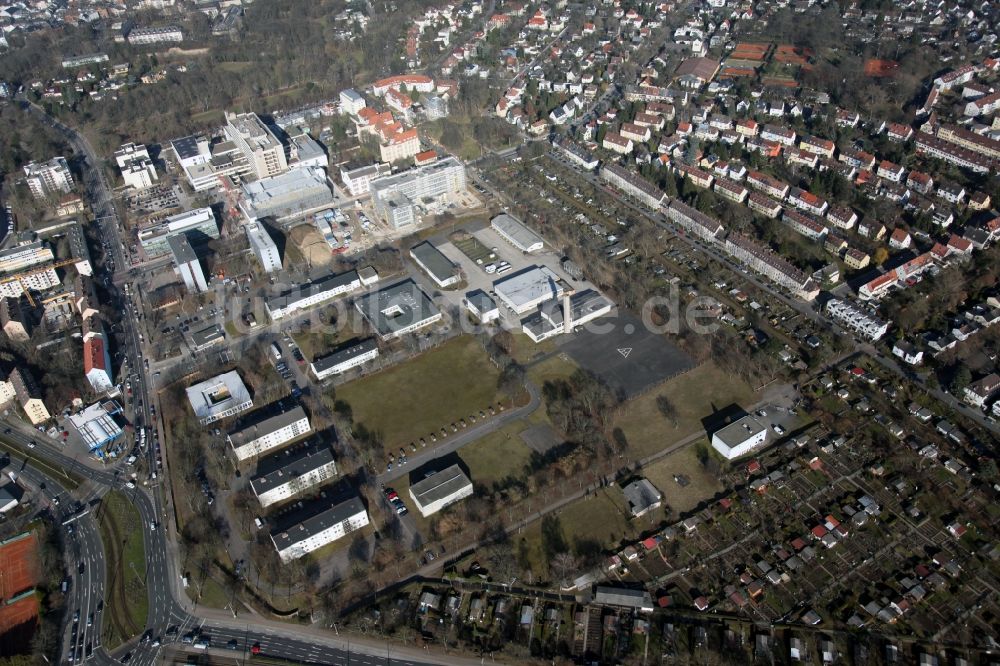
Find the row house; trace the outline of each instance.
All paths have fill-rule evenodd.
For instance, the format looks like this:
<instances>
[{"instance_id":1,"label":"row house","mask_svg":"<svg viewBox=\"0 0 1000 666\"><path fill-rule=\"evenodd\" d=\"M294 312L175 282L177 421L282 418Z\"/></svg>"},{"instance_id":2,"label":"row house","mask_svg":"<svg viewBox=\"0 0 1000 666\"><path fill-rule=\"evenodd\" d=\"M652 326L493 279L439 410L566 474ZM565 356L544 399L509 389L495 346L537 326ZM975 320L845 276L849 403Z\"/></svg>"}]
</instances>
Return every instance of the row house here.
<instances>
[{"instance_id":1,"label":"row house","mask_svg":"<svg viewBox=\"0 0 1000 666\"><path fill-rule=\"evenodd\" d=\"M870 266L870 256L866 253L856 248L848 248L845 253L843 259L846 265L853 270L860 270Z\"/></svg>"},{"instance_id":2,"label":"row house","mask_svg":"<svg viewBox=\"0 0 1000 666\"><path fill-rule=\"evenodd\" d=\"M784 200L789 193L790 189L790 185L778 179L757 171L750 171L747 175L746 181L750 186L779 200Z\"/></svg>"},{"instance_id":3,"label":"row house","mask_svg":"<svg viewBox=\"0 0 1000 666\"><path fill-rule=\"evenodd\" d=\"M823 247L825 251L839 257L848 249L848 244L844 238L835 234L829 233L823 239Z\"/></svg>"},{"instance_id":4,"label":"row house","mask_svg":"<svg viewBox=\"0 0 1000 666\"><path fill-rule=\"evenodd\" d=\"M761 132L760 137L766 140L773 141L785 146L794 146L796 138L796 134L793 129L766 124Z\"/></svg>"},{"instance_id":5,"label":"row house","mask_svg":"<svg viewBox=\"0 0 1000 666\"><path fill-rule=\"evenodd\" d=\"M818 154L794 147L790 147L785 150L784 156L786 161L790 164L799 166L803 166L810 169L815 169L819 166L820 157Z\"/></svg>"},{"instance_id":6,"label":"row house","mask_svg":"<svg viewBox=\"0 0 1000 666\"><path fill-rule=\"evenodd\" d=\"M812 136L802 138L799 144L799 148L804 151L828 158L832 158L835 151L835 145L833 141Z\"/></svg>"},{"instance_id":7,"label":"row house","mask_svg":"<svg viewBox=\"0 0 1000 666\"><path fill-rule=\"evenodd\" d=\"M913 138L914 132L910 126L895 122L891 123L888 123L886 130L887 136L891 141L900 142L906 142Z\"/></svg>"},{"instance_id":8,"label":"row house","mask_svg":"<svg viewBox=\"0 0 1000 666\"><path fill-rule=\"evenodd\" d=\"M602 148L621 154L628 154L632 153L634 149L634 145L631 139L629 139L614 131L608 131L605 135L602 144Z\"/></svg>"},{"instance_id":9,"label":"row house","mask_svg":"<svg viewBox=\"0 0 1000 666\"><path fill-rule=\"evenodd\" d=\"M914 170L909 172L905 184L908 188L915 192L926 195L933 190L934 182L931 176L923 172Z\"/></svg>"},{"instance_id":10,"label":"row house","mask_svg":"<svg viewBox=\"0 0 1000 666\"><path fill-rule=\"evenodd\" d=\"M947 91L957 86L962 85L972 80L976 72L976 66L971 64L966 64L959 68L944 74L933 81L935 89L941 91Z\"/></svg>"},{"instance_id":11,"label":"row house","mask_svg":"<svg viewBox=\"0 0 1000 666\"><path fill-rule=\"evenodd\" d=\"M885 295L891 288L897 285L908 285L914 279L933 267L935 255L931 252L926 252L914 258L878 277L859 288L859 295L866 300L878 299Z\"/></svg>"},{"instance_id":12,"label":"row house","mask_svg":"<svg viewBox=\"0 0 1000 666\"><path fill-rule=\"evenodd\" d=\"M787 201L794 206L800 209L818 216L824 215L828 209L829 205L826 201L819 197L799 188L792 188L788 196Z\"/></svg>"},{"instance_id":13,"label":"row house","mask_svg":"<svg viewBox=\"0 0 1000 666\"><path fill-rule=\"evenodd\" d=\"M641 176L618 165L612 164L605 164L600 170L600 178L628 196L634 198L653 210L658 210L666 201L667 197L665 193Z\"/></svg>"},{"instance_id":14,"label":"row house","mask_svg":"<svg viewBox=\"0 0 1000 666\"><path fill-rule=\"evenodd\" d=\"M651 131L649 127L627 122L622 125L620 132L621 136L636 142L644 143L650 140L651 136Z\"/></svg>"},{"instance_id":15,"label":"row house","mask_svg":"<svg viewBox=\"0 0 1000 666\"><path fill-rule=\"evenodd\" d=\"M711 174L696 167L684 164L677 164L676 169L686 177L690 179L693 184L706 189L711 187L715 177Z\"/></svg>"},{"instance_id":16,"label":"row house","mask_svg":"<svg viewBox=\"0 0 1000 666\"><path fill-rule=\"evenodd\" d=\"M920 132L917 136L917 153L937 158L977 173L983 174L988 173L993 165L991 161L980 155L961 146L924 132Z\"/></svg>"},{"instance_id":17,"label":"row house","mask_svg":"<svg viewBox=\"0 0 1000 666\"><path fill-rule=\"evenodd\" d=\"M675 198L665 209L666 217L689 232L703 239L710 241L718 241L723 235L725 230L721 222L702 213L691 207L684 204Z\"/></svg>"},{"instance_id":18,"label":"row house","mask_svg":"<svg viewBox=\"0 0 1000 666\"><path fill-rule=\"evenodd\" d=\"M777 284L790 290L796 297L806 301L813 301L819 294L819 288L813 280L776 253L738 232L733 232L726 238L725 245L726 252L752 270L768 278Z\"/></svg>"},{"instance_id":19,"label":"row house","mask_svg":"<svg viewBox=\"0 0 1000 666\"><path fill-rule=\"evenodd\" d=\"M876 173L881 178L883 178L895 183L899 183L902 182L906 170L900 165L891 162L887 160L882 160L879 164Z\"/></svg>"},{"instance_id":20,"label":"row house","mask_svg":"<svg viewBox=\"0 0 1000 666\"><path fill-rule=\"evenodd\" d=\"M858 220L856 212L849 208L836 206L832 206L826 213L826 219L832 224L838 228L848 230L854 227Z\"/></svg>"},{"instance_id":21,"label":"row house","mask_svg":"<svg viewBox=\"0 0 1000 666\"><path fill-rule=\"evenodd\" d=\"M875 167L876 159L874 155L858 149L852 148L847 148L840 151L838 158L839 161L849 165L858 169L871 170Z\"/></svg>"},{"instance_id":22,"label":"row house","mask_svg":"<svg viewBox=\"0 0 1000 666\"><path fill-rule=\"evenodd\" d=\"M735 132L745 137L749 138L756 137L759 131L759 125L753 119L748 119L744 120L738 120L735 124Z\"/></svg>"},{"instance_id":23,"label":"row house","mask_svg":"<svg viewBox=\"0 0 1000 666\"><path fill-rule=\"evenodd\" d=\"M998 91L967 103L964 110L964 115L968 117L975 117L981 115L989 115L994 113L1000 109L1000 91Z\"/></svg>"},{"instance_id":24,"label":"row house","mask_svg":"<svg viewBox=\"0 0 1000 666\"><path fill-rule=\"evenodd\" d=\"M840 127L851 128L857 127L860 121L860 117L858 113L841 109L837 111L835 118L835 124Z\"/></svg>"},{"instance_id":25,"label":"row house","mask_svg":"<svg viewBox=\"0 0 1000 666\"><path fill-rule=\"evenodd\" d=\"M769 197L759 192L750 192L747 198L747 204L750 209L770 219L776 219L782 210L780 203Z\"/></svg>"},{"instance_id":26,"label":"row house","mask_svg":"<svg viewBox=\"0 0 1000 666\"><path fill-rule=\"evenodd\" d=\"M871 341L876 341L885 335L888 329L888 324L863 310L858 306L848 301L834 298L826 303L826 312L841 324L865 338Z\"/></svg>"},{"instance_id":27,"label":"row house","mask_svg":"<svg viewBox=\"0 0 1000 666\"><path fill-rule=\"evenodd\" d=\"M663 129L665 122L663 116L644 112L636 113L634 124L639 127L658 131ZM624 127L623 129L623 136L624 134Z\"/></svg>"},{"instance_id":28,"label":"row house","mask_svg":"<svg viewBox=\"0 0 1000 666\"><path fill-rule=\"evenodd\" d=\"M785 209L782 215L782 222L798 233L813 240L819 240L828 234L829 230L826 226L814 219L792 210Z\"/></svg>"},{"instance_id":29,"label":"row house","mask_svg":"<svg viewBox=\"0 0 1000 666\"><path fill-rule=\"evenodd\" d=\"M742 203L747 199L748 191L746 187L739 183L722 177L715 179L714 191L725 198L737 203Z\"/></svg>"},{"instance_id":30,"label":"row house","mask_svg":"<svg viewBox=\"0 0 1000 666\"><path fill-rule=\"evenodd\" d=\"M937 132L938 138L948 141L993 160L1000 159L1000 141L994 140L961 127L941 125Z\"/></svg>"}]
</instances>

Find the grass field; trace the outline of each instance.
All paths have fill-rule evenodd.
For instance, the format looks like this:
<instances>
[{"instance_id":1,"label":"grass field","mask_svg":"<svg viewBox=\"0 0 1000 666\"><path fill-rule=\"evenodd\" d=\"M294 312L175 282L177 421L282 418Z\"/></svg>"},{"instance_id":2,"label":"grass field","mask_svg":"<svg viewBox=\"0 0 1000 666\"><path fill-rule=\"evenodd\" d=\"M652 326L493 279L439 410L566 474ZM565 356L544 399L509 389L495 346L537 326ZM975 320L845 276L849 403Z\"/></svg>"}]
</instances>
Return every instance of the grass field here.
<instances>
[{"instance_id":1,"label":"grass field","mask_svg":"<svg viewBox=\"0 0 1000 666\"><path fill-rule=\"evenodd\" d=\"M628 441L631 454L634 458L644 458L703 428L702 419L734 403L746 407L757 401L751 388L744 382L723 371L710 361L625 404L617 419L617 425L622 428ZM676 425L661 414L657 407L656 400L658 395L666 395L676 411Z\"/></svg>"},{"instance_id":2,"label":"grass field","mask_svg":"<svg viewBox=\"0 0 1000 666\"><path fill-rule=\"evenodd\" d=\"M496 385L498 373L475 337L462 336L409 361L349 383L338 389L337 396L351 406L355 422L382 433L387 450L404 445L497 402L498 396Z\"/></svg>"},{"instance_id":3,"label":"grass field","mask_svg":"<svg viewBox=\"0 0 1000 666\"><path fill-rule=\"evenodd\" d=\"M102 499L98 514L101 536L104 544L107 572L106 606L105 621L103 625L103 643L106 648L112 649L142 632L146 624L148 612L148 595L144 580L146 562L143 540L143 526L139 512L123 493L112 490Z\"/></svg>"},{"instance_id":4,"label":"grass field","mask_svg":"<svg viewBox=\"0 0 1000 666\"><path fill-rule=\"evenodd\" d=\"M579 367L566 355L559 354L528 368L527 375L536 386L541 388L546 381L550 381L558 379L565 379L571 376Z\"/></svg>"},{"instance_id":5,"label":"grass field","mask_svg":"<svg viewBox=\"0 0 1000 666\"><path fill-rule=\"evenodd\" d=\"M487 486L508 476L521 477L524 467L530 459L531 451L518 434L532 425L524 420L518 420L497 431L493 432L462 448L459 452L459 456L468 466L473 482Z\"/></svg>"},{"instance_id":6,"label":"grass field","mask_svg":"<svg viewBox=\"0 0 1000 666\"><path fill-rule=\"evenodd\" d=\"M695 448L698 444L709 446L708 439L703 439L693 445L673 453L644 468L641 473L663 494L664 502L677 514L689 511L705 500L724 490L716 475L707 473L698 460ZM683 487L674 481L674 475L683 475L688 477L690 481L689 485Z\"/></svg>"},{"instance_id":7,"label":"grass field","mask_svg":"<svg viewBox=\"0 0 1000 666\"><path fill-rule=\"evenodd\" d=\"M557 515L565 540L572 547L577 541L590 539L599 543L601 547L609 549L618 545L621 540L634 538L646 523L631 523L623 495L617 487L603 488L595 494L575 502L560 511ZM536 576L544 576L546 569L542 547L542 521L536 521L521 533L513 536L515 552L522 548L522 541L531 567Z\"/></svg>"}]
</instances>

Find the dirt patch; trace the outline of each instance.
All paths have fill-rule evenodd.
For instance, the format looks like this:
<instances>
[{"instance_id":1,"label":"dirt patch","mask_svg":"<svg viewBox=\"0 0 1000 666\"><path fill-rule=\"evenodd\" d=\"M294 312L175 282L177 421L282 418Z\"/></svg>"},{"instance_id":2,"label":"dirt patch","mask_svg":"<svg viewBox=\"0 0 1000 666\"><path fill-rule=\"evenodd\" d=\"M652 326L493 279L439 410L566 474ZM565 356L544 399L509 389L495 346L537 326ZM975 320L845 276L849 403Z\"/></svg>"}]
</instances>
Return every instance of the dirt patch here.
<instances>
[{"instance_id":1,"label":"dirt patch","mask_svg":"<svg viewBox=\"0 0 1000 666\"><path fill-rule=\"evenodd\" d=\"M864 71L866 76L878 78L894 76L901 65L896 61L876 59L870 59L865 62Z\"/></svg>"},{"instance_id":2,"label":"dirt patch","mask_svg":"<svg viewBox=\"0 0 1000 666\"><path fill-rule=\"evenodd\" d=\"M520 433L520 437L530 449L542 455L549 451L560 443L560 439L550 425L543 423L529 428Z\"/></svg>"},{"instance_id":3,"label":"dirt patch","mask_svg":"<svg viewBox=\"0 0 1000 666\"><path fill-rule=\"evenodd\" d=\"M307 262L313 267L329 265L332 261L333 256L327 243L317 229L310 224L300 224L289 232L288 239L299 251Z\"/></svg>"}]
</instances>

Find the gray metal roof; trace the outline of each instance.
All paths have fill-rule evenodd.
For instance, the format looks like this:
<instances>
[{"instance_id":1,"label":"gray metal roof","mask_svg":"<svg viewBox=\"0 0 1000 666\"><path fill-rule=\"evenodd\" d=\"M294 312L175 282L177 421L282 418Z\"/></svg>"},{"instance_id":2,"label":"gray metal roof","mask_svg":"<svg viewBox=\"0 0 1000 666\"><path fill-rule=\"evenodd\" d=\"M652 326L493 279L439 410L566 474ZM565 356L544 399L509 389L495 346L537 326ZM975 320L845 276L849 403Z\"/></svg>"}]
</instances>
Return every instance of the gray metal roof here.
<instances>
[{"instance_id":1,"label":"gray metal roof","mask_svg":"<svg viewBox=\"0 0 1000 666\"><path fill-rule=\"evenodd\" d=\"M410 486L410 491L416 502L422 506L426 506L451 496L472 484L470 480L457 464L456 464L435 473L428 477Z\"/></svg>"},{"instance_id":2,"label":"gray metal roof","mask_svg":"<svg viewBox=\"0 0 1000 666\"><path fill-rule=\"evenodd\" d=\"M741 444L751 437L756 435L767 428L753 416L747 415L717 431L712 436L717 437L731 449Z\"/></svg>"},{"instance_id":3,"label":"gray metal roof","mask_svg":"<svg viewBox=\"0 0 1000 666\"><path fill-rule=\"evenodd\" d=\"M618 588L606 586L597 586L595 593L594 602L603 605L610 605L626 607L638 609L647 608L652 608L652 600L649 592L642 590L637 590L626 588Z\"/></svg>"},{"instance_id":4,"label":"gray metal roof","mask_svg":"<svg viewBox=\"0 0 1000 666\"><path fill-rule=\"evenodd\" d=\"M286 291L268 300L267 305L268 309L272 311L285 309L290 305L326 291L333 291L347 286L356 281L361 281L356 270L350 270L343 273L329 275Z\"/></svg>"},{"instance_id":5,"label":"gray metal roof","mask_svg":"<svg viewBox=\"0 0 1000 666\"><path fill-rule=\"evenodd\" d=\"M430 275L438 284L443 283L454 276L457 268L441 251L427 240L411 248L410 254Z\"/></svg>"},{"instance_id":6,"label":"gray metal roof","mask_svg":"<svg viewBox=\"0 0 1000 666\"><path fill-rule=\"evenodd\" d=\"M192 341L195 347L199 349L206 346L225 339L225 334L222 328L217 324L211 324L211 325L191 333Z\"/></svg>"},{"instance_id":7,"label":"gray metal roof","mask_svg":"<svg viewBox=\"0 0 1000 666\"><path fill-rule=\"evenodd\" d=\"M254 476L251 481L251 485L254 491L258 496L268 491L286 484L302 476L334 462L333 454L328 444L321 442L317 442L303 446L291 447L263 459L258 465Z\"/></svg>"},{"instance_id":8,"label":"gray metal roof","mask_svg":"<svg viewBox=\"0 0 1000 666\"><path fill-rule=\"evenodd\" d=\"M440 316L440 312L435 305L411 279L359 297L357 307L382 337L390 336L400 329Z\"/></svg>"}]
</instances>

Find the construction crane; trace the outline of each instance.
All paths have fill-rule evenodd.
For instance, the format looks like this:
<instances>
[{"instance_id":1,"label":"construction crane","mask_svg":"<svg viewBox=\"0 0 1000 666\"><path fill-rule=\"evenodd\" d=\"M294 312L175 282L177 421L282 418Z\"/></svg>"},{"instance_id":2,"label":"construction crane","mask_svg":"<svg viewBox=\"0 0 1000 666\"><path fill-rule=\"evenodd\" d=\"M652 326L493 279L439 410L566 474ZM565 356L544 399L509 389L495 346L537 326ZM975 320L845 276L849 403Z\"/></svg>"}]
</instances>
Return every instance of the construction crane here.
<instances>
[{"instance_id":1,"label":"construction crane","mask_svg":"<svg viewBox=\"0 0 1000 666\"><path fill-rule=\"evenodd\" d=\"M26 284L25 286L24 280L34 275L52 270L82 261L76 258L62 260L26 271L0 278L0 285L4 285L15 281L19 283L23 293L32 307L36 307L36 303L31 295L30 290Z\"/></svg>"},{"instance_id":2,"label":"construction crane","mask_svg":"<svg viewBox=\"0 0 1000 666\"><path fill-rule=\"evenodd\" d=\"M240 197L240 193L236 191L233 187L229 177L224 175L220 175L219 179L223 189L229 215L235 220L239 219L238 202Z\"/></svg>"}]
</instances>

